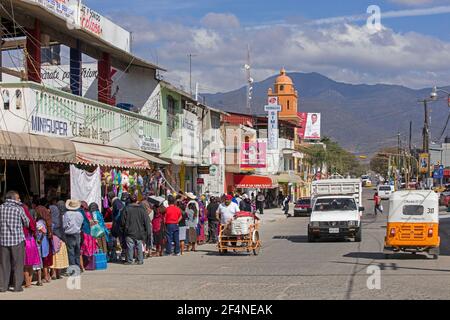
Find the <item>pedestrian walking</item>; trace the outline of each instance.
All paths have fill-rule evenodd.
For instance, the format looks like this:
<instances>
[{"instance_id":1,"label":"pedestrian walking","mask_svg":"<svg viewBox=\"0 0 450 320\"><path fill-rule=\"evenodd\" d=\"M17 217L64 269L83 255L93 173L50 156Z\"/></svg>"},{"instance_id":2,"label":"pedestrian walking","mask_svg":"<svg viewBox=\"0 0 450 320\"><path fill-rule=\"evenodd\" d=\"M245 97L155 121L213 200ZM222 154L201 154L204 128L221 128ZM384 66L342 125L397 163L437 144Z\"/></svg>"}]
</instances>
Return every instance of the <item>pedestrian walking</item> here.
<instances>
[{"instance_id":1,"label":"pedestrian walking","mask_svg":"<svg viewBox=\"0 0 450 320\"><path fill-rule=\"evenodd\" d=\"M208 238L208 242L213 244L217 243L217 233L219 221L218 218L217 211L219 207L219 203L215 197L211 197L210 202L207 207L207 214L209 231L208 233L209 237Z\"/></svg>"},{"instance_id":2,"label":"pedestrian walking","mask_svg":"<svg viewBox=\"0 0 450 320\"><path fill-rule=\"evenodd\" d=\"M0 206L0 292L5 292L9 289L10 279L13 279L14 292L19 292L23 291L22 285L24 278L25 236L23 228L28 227L30 222L22 207L19 194L14 191L8 191L5 197L5 203Z\"/></svg>"},{"instance_id":3,"label":"pedestrian walking","mask_svg":"<svg viewBox=\"0 0 450 320\"><path fill-rule=\"evenodd\" d=\"M25 242L25 255L24 270L25 288L31 287L32 280L34 271L40 272L42 266L42 262L36 241L36 223L35 218L36 214L35 212L34 217L29 210L27 205L23 204L22 203L22 207L26 215L29 220L29 226L23 228L24 233L26 241Z\"/></svg>"},{"instance_id":4,"label":"pedestrian walking","mask_svg":"<svg viewBox=\"0 0 450 320\"><path fill-rule=\"evenodd\" d=\"M377 191L374 196L374 214L377 215L377 212L383 213L383 210L381 202L381 198L378 193Z\"/></svg>"},{"instance_id":5,"label":"pedestrian walking","mask_svg":"<svg viewBox=\"0 0 450 320\"><path fill-rule=\"evenodd\" d=\"M264 213L265 200L266 200L262 192L259 192L256 198L256 205L257 209L262 216Z\"/></svg>"},{"instance_id":6,"label":"pedestrian walking","mask_svg":"<svg viewBox=\"0 0 450 320\"><path fill-rule=\"evenodd\" d=\"M147 213L143 207L137 203L137 196L133 194L130 197L130 203L124 208L121 223L122 233L125 237L127 248L127 259L125 264L133 264L135 252L137 253L137 259L136 264L141 265L143 264L143 242L147 240L150 232L150 227L149 225L150 221Z\"/></svg>"},{"instance_id":7,"label":"pedestrian walking","mask_svg":"<svg viewBox=\"0 0 450 320\"><path fill-rule=\"evenodd\" d=\"M175 199L171 194L168 198L168 207L166 210L165 220L166 230L166 254L171 256L172 252L172 246L174 243L175 249L174 250L175 255L180 255L179 229L179 223L182 218L182 214L180 208L175 206Z\"/></svg>"},{"instance_id":8,"label":"pedestrian walking","mask_svg":"<svg viewBox=\"0 0 450 320\"><path fill-rule=\"evenodd\" d=\"M152 222L154 215L154 209L152 205L150 204L148 200L144 200L140 202L141 205L145 210L148 216L150 222L149 225L150 229L149 231L149 235L144 244L145 244L144 257L147 258L151 257L151 253L153 246L153 233Z\"/></svg>"},{"instance_id":9,"label":"pedestrian walking","mask_svg":"<svg viewBox=\"0 0 450 320\"><path fill-rule=\"evenodd\" d=\"M80 260L81 252L81 231L84 220L84 218L82 214L79 210L81 206L81 202L79 200L69 199L66 203L67 212L63 215L63 227L64 229L69 259L69 266L76 266L81 269L81 264Z\"/></svg>"}]
</instances>

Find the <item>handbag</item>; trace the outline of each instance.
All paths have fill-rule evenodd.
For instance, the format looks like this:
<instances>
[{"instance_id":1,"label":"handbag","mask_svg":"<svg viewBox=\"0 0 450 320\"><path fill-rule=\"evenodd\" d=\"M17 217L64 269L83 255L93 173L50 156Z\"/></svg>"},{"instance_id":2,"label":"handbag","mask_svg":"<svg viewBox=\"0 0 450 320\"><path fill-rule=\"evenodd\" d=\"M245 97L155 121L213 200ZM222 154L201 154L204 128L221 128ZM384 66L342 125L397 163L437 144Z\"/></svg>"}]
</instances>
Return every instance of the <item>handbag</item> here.
<instances>
[{"instance_id":1,"label":"handbag","mask_svg":"<svg viewBox=\"0 0 450 320\"><path fill-rule=\"evenodd\" d=\"M97 223L95 224L93 224L90 229L91 229L91 233L90 231L91 236L97 239L102 237L106 234L105 233L103 229L98 223L98 220L97 222L95 218L94 220L89 220L90 223L94 221Z\"/></svg>"},{"instance_id":2,"label":"handbag","mask_svg":"<svg viewBox=\"0 0 450 320\"><path fill-rule=\"evenodd\" d=\"M97 239L102 237L106 234L105 233L103 229L99 224L94 224L96 225L91 226L91 236Z\"/></svg>"}]
</instances>

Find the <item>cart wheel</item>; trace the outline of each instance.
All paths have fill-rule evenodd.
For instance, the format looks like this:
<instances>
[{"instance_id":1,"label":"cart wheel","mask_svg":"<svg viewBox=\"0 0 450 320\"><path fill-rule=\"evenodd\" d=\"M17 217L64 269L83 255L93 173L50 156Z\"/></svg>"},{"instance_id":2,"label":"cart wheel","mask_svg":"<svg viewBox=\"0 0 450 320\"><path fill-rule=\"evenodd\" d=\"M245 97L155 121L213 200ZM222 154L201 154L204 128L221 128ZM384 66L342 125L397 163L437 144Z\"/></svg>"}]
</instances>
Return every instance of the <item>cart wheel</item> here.
<instances>
[{"instance_id":1,"label":"cart wheel","mask_svg":"<svg viewBox=\"0 0 450 320\"><path fill-rule=\"evenodd\" d=\"M256 229L253 233L252 238L253 253L255 256L259 254L261 249L261 247L259 237L259 233Z\"/></svg>"}]
</instances>

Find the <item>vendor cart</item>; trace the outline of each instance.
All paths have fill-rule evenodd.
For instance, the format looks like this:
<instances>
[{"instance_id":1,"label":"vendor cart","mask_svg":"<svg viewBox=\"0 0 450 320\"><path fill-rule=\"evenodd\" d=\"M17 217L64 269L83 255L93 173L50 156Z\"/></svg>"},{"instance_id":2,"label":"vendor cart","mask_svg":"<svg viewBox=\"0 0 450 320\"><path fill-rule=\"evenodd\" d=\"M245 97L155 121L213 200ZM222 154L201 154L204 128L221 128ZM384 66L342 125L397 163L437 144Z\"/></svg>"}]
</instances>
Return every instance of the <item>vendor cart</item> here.
<instances>
[{"instance_id":1,"label":"vendor cart","mask_svg":"<svg viewBox=\"0 0 450 320\"><path fill-rule=\"evenodd\" d=\"M237 252L246 252L250 253L252 251L254 255L258 255L261 248L261 242L259 234L259 218L252 213L246 212L239 212L234 217L232 221L226 225L220 225L218 247L219 253L222 255L230 251Z\"/></svg>"}]
</instances>

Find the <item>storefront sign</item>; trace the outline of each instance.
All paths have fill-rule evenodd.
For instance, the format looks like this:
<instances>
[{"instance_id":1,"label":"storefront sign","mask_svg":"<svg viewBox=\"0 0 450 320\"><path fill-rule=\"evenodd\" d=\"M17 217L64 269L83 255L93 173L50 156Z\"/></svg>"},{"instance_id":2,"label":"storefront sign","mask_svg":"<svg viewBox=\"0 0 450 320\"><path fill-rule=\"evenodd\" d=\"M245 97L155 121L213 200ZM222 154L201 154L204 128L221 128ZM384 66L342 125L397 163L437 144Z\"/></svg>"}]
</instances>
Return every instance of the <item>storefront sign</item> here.
<instances>
[{"instance_id":1,"label":"storefront sign","mask_svg":"<svg viewBox=\"0 0 450 320\"><path fill-rule=\"evenodd\" d=\"M216 167L218 166L212 165L209 170L211 172L209 173L211 177L212 175L213 177L216 176L218 168Z\"/></svg>"},{"instance_id":2,"label":"storefront sign","mask_svg":"<svg viewBox=\"0 0 450 320\"><path fill-rule=\"evenodd\" d=\"M197 178L197 185L204 185L205 183L204 179L202 178Z\"/></svg>"},{"instance_id":3,"label":"storefront sign","mask_svg":"<svg viewBox=\"0 0 450 320\"><path fill-rule=\"evenodd\" d=\"M278 119L278 113L282 110L280 105L278 103L278 97L269 97L268 105L265 106L265 111L268 112L268 141L267 150L278 150L278 140L279 136Z\"/></svg>"},{"instance_id":4,"label":"storefront sign","mask_svg":"<svg viewBox=\"0 0 450 320\"><path fill-rule=\"evenodd\" d=\"M26 2L30 2L34 4L42 7L48 11L73 24L74 24L78 21L78 17L80 2L79 0L29 0Z\"/></svg>"},{"instance_id":5,"label":"storefront sign","mask_svg":"<svg viewBox=\"0 0 450 320\"><path fill-rule=\"evenodd\" d=\"M68 135L68 129L69 127L67 122L50 119L32 115L31 120L31 126L32 126L31 130L36 133L46 134L50 134L67 137Z\"/></svg>"},{"instance_id":6,"label":"storefront sign","mask_svg":"<svg viewBox=\"0 0 450 320\"><path fill-rule=\"evenodd\" d=\"M100 141L103 143L106 143L110 141L110 131L105 131L101 128L97 129L93 127L85 126L84 124L75 122L71 122L72 133L73 137L77 137L84 138L91 140Z\"/></svg>"},{"instance_id":7,"label":"storefront sign","mask_svg":"<svg viewBox=\"0 0 450 320\"><path fill-rule=\"evenodd\" d=\"M150 152L159 153L161 149L161 146L160 139L156 139L152 137L145 136L141 136L141 140L140 149L144 151Z\"/></svg>"},{"instance_id":8,"label":"storefront sign","mask_svg":"<svg viewBox=\"0 0 450 320\"><path fill-rule=\"evenodd\" d=\"M208 166L200 166L198 167L197 168L197 172L199 175L202 174L209 175L210 173L210 167Z\"/></svg>"},{"instance_id":9,"label":"storefront sign","mask_svg":"<svg viewBox=\"0 0 450 320\"><path fill-rule=\"evenodd\" d=\"M95 11L83 4L80 7L79 20L79 24L81 29L86 31L92 34L118 48L130 53L131 45L131 34L127 31Z\"/></svg>"}]
</instances>

